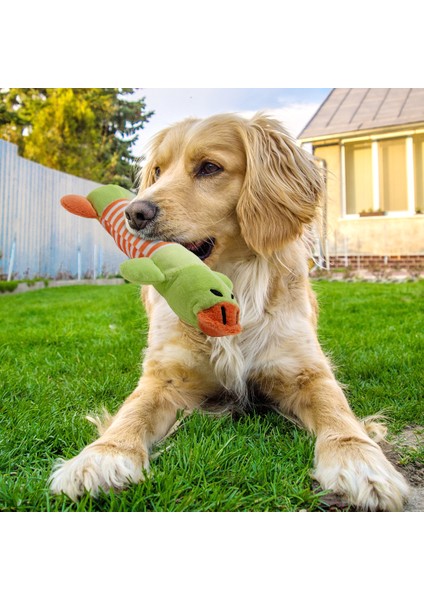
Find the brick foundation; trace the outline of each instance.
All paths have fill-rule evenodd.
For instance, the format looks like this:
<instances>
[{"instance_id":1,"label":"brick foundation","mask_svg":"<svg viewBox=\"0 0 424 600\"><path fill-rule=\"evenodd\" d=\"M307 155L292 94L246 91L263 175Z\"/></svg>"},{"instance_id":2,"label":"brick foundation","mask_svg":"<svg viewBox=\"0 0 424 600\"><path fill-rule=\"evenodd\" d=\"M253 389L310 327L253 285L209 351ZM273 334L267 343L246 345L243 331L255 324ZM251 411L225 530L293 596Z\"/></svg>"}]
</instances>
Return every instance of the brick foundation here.
<instances>
[{"instance_id":1,"label":"brick foundation","mask_svg":"<svg viewBox=\"0 0 424 600\"><path fill-rule=\"evenodd\" d=\"M424 270L424 255L399 255L383 256L365 255L361 256L355 255L348 255L347 257L341 256L330 256L330 269L339 268L374 270L395 269L405 269Z\"/></svg>"}]
</instances>

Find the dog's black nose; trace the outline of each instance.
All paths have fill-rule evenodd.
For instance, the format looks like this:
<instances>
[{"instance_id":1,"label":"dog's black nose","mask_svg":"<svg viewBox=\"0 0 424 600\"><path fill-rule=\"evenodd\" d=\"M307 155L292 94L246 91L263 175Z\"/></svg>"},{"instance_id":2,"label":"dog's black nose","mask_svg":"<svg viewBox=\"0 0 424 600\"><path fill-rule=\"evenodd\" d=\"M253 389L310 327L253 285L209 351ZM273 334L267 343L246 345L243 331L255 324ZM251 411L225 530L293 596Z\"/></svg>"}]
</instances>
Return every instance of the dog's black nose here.
<instances>
[{"instance_id":1,"label":"dog's black nose","mask_svg":"<svg viewBox=\"0 0 424 600\"><path fill-rule=\"evenodd\" d=\"M135 230L140 230L145 228L149 222L153 221L158 212L158 207L153 202L146 200L135 200L129 204L125 211L125 215L131 228Z\"/></svg>"}]
</instances>

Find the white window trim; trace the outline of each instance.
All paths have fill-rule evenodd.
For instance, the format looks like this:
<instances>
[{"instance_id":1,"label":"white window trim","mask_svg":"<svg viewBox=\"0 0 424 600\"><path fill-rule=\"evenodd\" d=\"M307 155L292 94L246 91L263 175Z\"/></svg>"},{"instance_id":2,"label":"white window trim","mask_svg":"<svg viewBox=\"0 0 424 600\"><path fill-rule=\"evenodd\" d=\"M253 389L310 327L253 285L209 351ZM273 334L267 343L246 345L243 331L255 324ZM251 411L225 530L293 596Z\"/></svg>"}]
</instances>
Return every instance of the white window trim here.
<instances>
[{"instance_id":1,"label":"white window trim","mask_svg":"<svg viewBox=\"0 0 424 600\"><path fill-rule=\"evenodd\" d=\"M406 162L407 184L408 208L408 213L415 213L415 184L414 161L414 150L413 137L409 135L406 139Z\"/></svg>"},{"instance_id":2,"label":"white window trim","mask_svg":"<svg viewBox=\"0 0 424 600\"><path fill-rule=\"evenodd\" d=\"M404 211L387 211L386 215L368 217L374 219L391 217L393 218L415 216L415 196L414 151L413 139L412 135L405 136L405 132L404 133L383 135L377 140L375 136L359 139L351 139L341 140L340 145L341 185L341 218L349 220L362 219L367 217L360 217L359 213L347 214L346 197L347 197L346 186L346 171L345 148L345 143L353 143L366 140L371 141L372 160L373 209L377 211L380 207L379 155L379 139L397 138L400 137L405 138L406 152L407 201L409 207ZM417 132L407 132L412 134Z\"/></svg>"},{"instance_id":3,"label":"white window trim","mask_svg":"<svg viewBox=\"0 0 424 600\"><path fill-rule=\"evenodd\" d=\"M345 153L345 144L341 141L340 152L341 176L341 214L340 212L342 218L347 218L353 215L347 214L347 210L346 197L347 199L346 190L346 176Z\"/></svg>"},{"instance_id":4,"label":"white window trim","mask_svg":"<svg viewBox=\"0 0 424 600\"><path fill-rule=\"evenodd\" d=\"M373 209L377 211L380 207L380 192L379 169L379 148L378 141L374 140L371 145L372 155L372 176L373 198Z\"/></svg>"}]
</instances>

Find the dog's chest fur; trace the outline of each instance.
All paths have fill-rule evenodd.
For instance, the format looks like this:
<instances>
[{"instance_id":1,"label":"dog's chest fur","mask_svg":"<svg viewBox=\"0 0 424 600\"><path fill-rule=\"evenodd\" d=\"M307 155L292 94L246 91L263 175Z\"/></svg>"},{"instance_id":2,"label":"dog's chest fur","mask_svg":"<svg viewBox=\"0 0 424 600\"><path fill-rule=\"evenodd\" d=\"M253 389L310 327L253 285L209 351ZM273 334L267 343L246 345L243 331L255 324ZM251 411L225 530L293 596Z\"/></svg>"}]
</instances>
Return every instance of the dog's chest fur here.
<instances>
[{"instance_id":1,"label":"dog's chest fur","mask_svg":"<svg viewBox=\"0 0 424 600\"><path fill-rule=\"evenodd\" d=\"M218 379L224 388L240 397L247 396L247 383L250 374L258 365L258 358L264 354L264 348L269 340L269 334L268 319L265 311L271 275L266 259L256 257L250 261L234 264L227 272L234 285L234 293L240 306L242 333L236 336L215 338L210 338L212 350L210 360Z\"/></svg>"}]
</instances>

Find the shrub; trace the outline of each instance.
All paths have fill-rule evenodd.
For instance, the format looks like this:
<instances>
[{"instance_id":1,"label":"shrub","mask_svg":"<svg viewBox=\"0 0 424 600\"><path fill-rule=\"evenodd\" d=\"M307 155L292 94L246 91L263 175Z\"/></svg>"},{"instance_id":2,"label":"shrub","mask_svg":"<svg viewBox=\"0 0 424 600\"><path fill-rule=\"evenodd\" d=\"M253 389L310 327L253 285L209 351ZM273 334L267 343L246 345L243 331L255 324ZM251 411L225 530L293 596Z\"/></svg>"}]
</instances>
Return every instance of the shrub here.
<instances>
[{"instance_id":1,"label":"shrub","mask_svg":"<svg viewBox=\"0 0 424 600\"><path fill-rule=\"evenodd\" d=\"M10 292L14 291L17 287L19 283L19 281L0 281L0 293L9 292Z\"/></svg>"}]
</instances>

